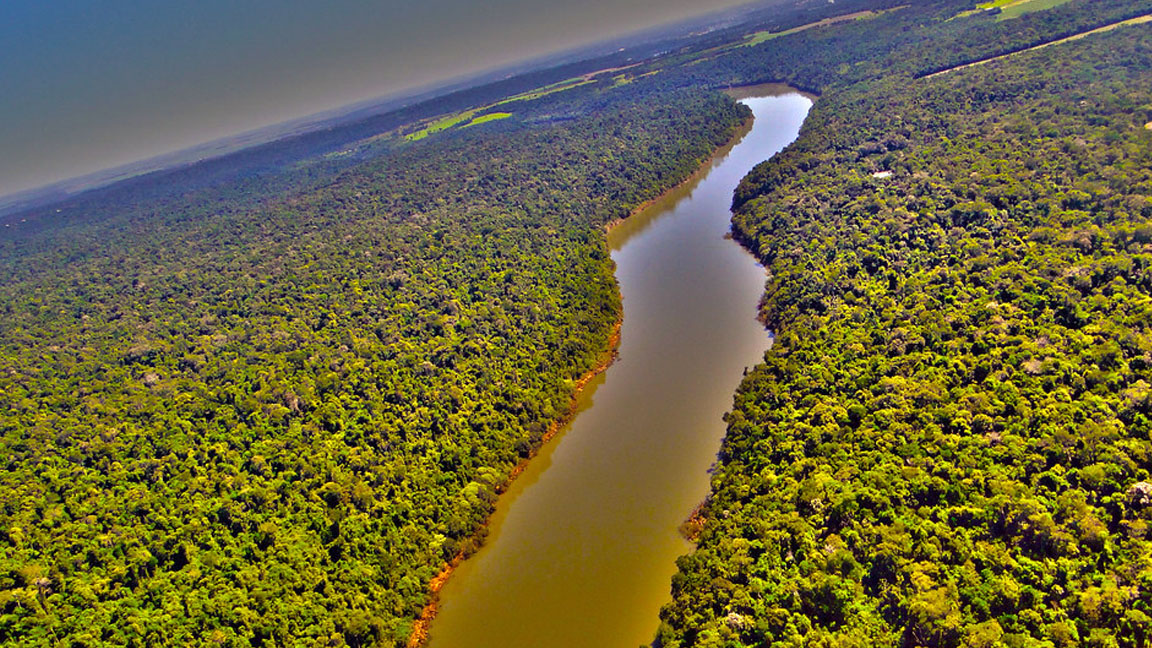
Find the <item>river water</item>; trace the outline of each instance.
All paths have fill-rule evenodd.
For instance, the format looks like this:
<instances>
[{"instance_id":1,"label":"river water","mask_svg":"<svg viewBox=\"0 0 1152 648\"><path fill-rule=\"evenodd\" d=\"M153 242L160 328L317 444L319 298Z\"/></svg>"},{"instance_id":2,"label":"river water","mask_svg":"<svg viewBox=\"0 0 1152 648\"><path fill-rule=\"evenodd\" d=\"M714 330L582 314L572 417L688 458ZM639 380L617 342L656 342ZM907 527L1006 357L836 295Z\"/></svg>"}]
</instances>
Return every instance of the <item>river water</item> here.
<instances>
[{"instance_id":1,"label":"river water","mask_svg":"<svg viewBox=\"0 0 1152 648\"><path fill-rule=\"evenodd\" d=\"M677 530L709 490L708 468L714 462L725 428L721 417L729 408L745 368L757 364L770 344L770 336L755 317L766 274L752 256L727 237L733 189L752 167L793 141L812 102L798 93L760 89L762 96L742 99L755 113L753 126L734 147L720 152L698 176L608 234L625 307L618 360L584 389L573 424L550 441L500 499L485 546L458 567L440 593L440 611L431 625L430 648L635 648L654 639L660 606L669 601L676 558L692 548Z\"/></svg>"}]
</instances>

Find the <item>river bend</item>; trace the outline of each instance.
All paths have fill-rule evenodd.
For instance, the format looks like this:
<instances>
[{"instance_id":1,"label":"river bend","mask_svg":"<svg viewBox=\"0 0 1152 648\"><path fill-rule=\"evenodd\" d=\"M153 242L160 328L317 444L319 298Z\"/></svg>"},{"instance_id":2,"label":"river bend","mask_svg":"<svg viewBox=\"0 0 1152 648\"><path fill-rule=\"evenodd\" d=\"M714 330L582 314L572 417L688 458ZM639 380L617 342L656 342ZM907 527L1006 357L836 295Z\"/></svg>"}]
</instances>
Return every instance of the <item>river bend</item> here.
<instances>
[{"instance_id":1,"label":"river bend","mask_svg":"<svg viewBox=\"0 0 1152 648\"><path fill-rule=\"evenodd\" d=\"M754 166L794 140L812 102L794 91L775 95L742 99L754 112L753 126L734 146L720 152L698 176L608 234L624 304L619 359L580 394L580 411L568 428L549 442L500 499L485 546L458 567L440 593L440 610L430 629L430 648L635 648L654 639L660 606L669 601L676 558L691 549L677 529L709 491L709 471L726 429L722 420L745 369L759 362L770 343L770 336L755 318L766 275L753 257L729 238L731 198L738 181Z\"/></svg>"}]
</instances>

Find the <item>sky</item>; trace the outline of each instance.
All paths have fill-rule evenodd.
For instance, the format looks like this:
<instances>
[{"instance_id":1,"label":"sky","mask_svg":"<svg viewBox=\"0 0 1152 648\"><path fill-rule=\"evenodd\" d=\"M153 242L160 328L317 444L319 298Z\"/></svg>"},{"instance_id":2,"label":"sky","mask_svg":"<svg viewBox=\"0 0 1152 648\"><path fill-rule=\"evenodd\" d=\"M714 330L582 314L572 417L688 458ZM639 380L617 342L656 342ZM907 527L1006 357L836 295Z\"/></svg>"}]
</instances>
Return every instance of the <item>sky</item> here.
<instances>
[{"instance_id":1,"label":"sky","mask_svg":"<svg viewBox=\"0 0 1152 648\"><path fill-rule=\"evenodd\" d=\"M0 4L0 196L184 148L248 130L618 36L644 28L742 4L748 0L170 0L3 0Z\"/></svg>"}]
</instances>

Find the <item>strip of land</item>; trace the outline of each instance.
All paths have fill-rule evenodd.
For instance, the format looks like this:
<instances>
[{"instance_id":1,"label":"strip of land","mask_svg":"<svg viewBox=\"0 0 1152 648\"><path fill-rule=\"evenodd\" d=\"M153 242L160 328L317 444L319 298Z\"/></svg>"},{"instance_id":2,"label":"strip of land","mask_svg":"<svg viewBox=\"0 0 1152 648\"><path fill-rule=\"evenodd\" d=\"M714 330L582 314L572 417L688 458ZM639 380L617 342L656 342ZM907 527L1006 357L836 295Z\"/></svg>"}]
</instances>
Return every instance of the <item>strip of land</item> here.
<instances>
[{"instance_id":1,"label":"strip of land","mask_svg":"<svg viewBox=\"0 0 1152 648\"><path fill-rule=\"evenodd\" d=\"M1084 38L1091 35L1107 32L1123 26L1142 24L1152 21L1152 13L1114 23L1073 35L1009 53L967 63L926 75L920 78L931 78L954 71L981 65L1055 45Z\"/></svg>"},{"instance_id":2,"label":"strip of land","mask_svg":"<svg viewBox=\"0 0 1152 648\"><path fill-rule=\"evenodd\" d=\"M777 32L765 31L749 34L744 42L737 44L744 47L753 46L778 37L798 33L813 28L831 25L847 21L873 17L880 15L882 11L866 10L824 19L782 31Z\"/></svg>"}]
</instances>

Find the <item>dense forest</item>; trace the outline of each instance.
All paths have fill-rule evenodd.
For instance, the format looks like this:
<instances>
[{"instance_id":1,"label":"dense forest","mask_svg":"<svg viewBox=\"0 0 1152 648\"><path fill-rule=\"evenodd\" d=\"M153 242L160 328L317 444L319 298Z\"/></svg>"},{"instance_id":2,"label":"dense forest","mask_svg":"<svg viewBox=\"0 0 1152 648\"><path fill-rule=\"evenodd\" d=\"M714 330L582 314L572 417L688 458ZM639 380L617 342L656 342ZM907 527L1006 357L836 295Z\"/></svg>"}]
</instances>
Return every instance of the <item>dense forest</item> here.
<instances>
[{"instance_id":1,"label":"dense forest","mask_svg":"<svg viewBox=\"0 0 1152 648\"><path fill-rule=\"evenodd\" d=\"M655 59L635 61L614 55L539 71L181 169L146 176L9 218L0 244L0 644L25 646L222 645L404 645L444 562L471 550L507 476L567 411L577 380L603 361L621 311L602 227L683 179L746 120L749 112L712 89L779 80L823 94L795 146L754 170L736 192L735 233L771 271L762 311L778 342L737 393L696 552L682 559L656 643L665 646L837 645L1140 646L1152 631L1147 526L1152 514L1149 468L1152 290L1152 50L1146 25L930 77L926 75L1152 12L1152 0L1079 0L998 23L994 10L957 18L971 2L801 2L743 25L648 47ZM767 39L745 39L864 9L878 10L855 20Z\"/></svg>"},{"instance_id":2,"label":"dense forest","mask_svg":"<svg viewBox=\"0 0 1152 648\"><path fill-rule=\"evenodd\" d=\"M253 207L221 201L182 213L133 210L5 239L0 294L0 489L0 641L15 645L330 645L403 644L428 596L428 583L446 561L467 549L512 468L538 445L548 426L566 414L576 381L600 361L620 311L602 226L686 177L746 120L746 109L717 94L592 90L562 102L539 100L534 123L495 122L421 141L347 170L331 182ZM564 120L545 119L562 104Z\"/></svg>"},{"instance_id":3,"label":"dense forest","mask_svg":"<svg viewBox=\"0 0 1152 648\"><path fill-rule=\"evenodd\" d=\"M893 51L904 62L892 74L831 81L794 146L749 174L736 194L735 233L764 260L770 277L761 312L777 340L736 396L696 552L681 559L657 643L662 646L1143 646L1152 634L1152 484L1149 476L1152 424L1152 135L1152 41L1148 26L1135 26L931 78L913 78L964 59L952 52ZM972 60L1029 46L1028 32L1086 7L1072 2L1059 9L968 31L1000 36ZM873 35L848 25L816 36L868 49ZM941 23L940 38L961 28Z\"/></svg>"}]
</instances>

